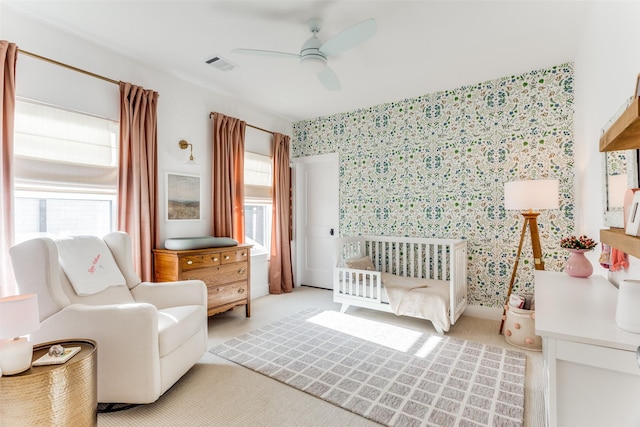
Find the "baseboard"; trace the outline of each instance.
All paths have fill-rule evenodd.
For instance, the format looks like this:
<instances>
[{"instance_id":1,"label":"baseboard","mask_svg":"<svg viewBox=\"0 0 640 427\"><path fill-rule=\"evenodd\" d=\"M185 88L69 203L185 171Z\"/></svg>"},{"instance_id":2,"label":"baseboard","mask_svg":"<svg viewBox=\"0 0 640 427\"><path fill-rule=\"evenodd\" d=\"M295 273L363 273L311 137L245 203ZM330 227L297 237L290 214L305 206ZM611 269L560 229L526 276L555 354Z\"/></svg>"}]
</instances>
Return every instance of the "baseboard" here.
<instances>
[{"instance_id":1,"label":"baseboard","mask_svg":"<svg viewBox=\"0 0 640 427\"><path fill-rule=\"evenodd\" d=\"M467 316L487 319L494 320L501 320L503 312L503 307L489 307L468 305L463 314Z\"/></svg>"},{"instance_id":2,"label":"baseboard","mask_svg":"<svg viewBox=\"0 0 640 427\"><path fill-rule=\"evenodd\" d=\"M268 283L266 284L255 286L254 284L251 288L251 300L262 297L268 295L269 295L269 287Z\"/></svg>"}]
</instances>

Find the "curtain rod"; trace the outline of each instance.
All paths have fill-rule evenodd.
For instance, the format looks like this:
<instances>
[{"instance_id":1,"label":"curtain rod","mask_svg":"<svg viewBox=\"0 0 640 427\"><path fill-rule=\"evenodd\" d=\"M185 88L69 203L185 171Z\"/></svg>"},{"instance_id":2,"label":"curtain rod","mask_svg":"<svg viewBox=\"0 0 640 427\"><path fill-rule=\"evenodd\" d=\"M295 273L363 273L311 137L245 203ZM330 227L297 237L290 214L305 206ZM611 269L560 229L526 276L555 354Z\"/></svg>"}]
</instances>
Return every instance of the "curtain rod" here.
<instances>
[{"instance_id":1,"label":"curtain rod","mask_svg":"<svg viewBox=\"0 0 640 427\"><path fill-rule=\"evenodd\" d=\"M18 52L25 55L47 62L81 73L87 75L118 85L120 84L120 82L97 74L75 67L64 63L29 52L18 48Z\"/></svg>"},{"instance_id":2,"label":"curtain rod","mask_svg":"<svg viewBox=\"0 0 640 427\"><path fill-rule=\"evenodd\" d=\"M269 133L273 135L275 134L275 132L256 126L246 123L246 126L250 127L254 129L259 130L264 132ZM213 118L212 117L214 113L212 112L210 112L209 118Z\"/></svg>"}]
</instances>

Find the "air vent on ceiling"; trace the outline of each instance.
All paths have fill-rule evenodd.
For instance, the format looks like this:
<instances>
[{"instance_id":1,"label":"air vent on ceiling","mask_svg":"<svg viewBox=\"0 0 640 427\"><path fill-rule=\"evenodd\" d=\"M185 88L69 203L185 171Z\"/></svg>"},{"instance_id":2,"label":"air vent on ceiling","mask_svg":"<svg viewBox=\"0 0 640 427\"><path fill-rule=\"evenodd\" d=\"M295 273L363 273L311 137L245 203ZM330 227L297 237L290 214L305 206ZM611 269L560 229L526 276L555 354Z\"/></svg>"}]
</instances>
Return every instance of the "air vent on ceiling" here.
<instances>
[{"instance_id":1,"label":"air vent on ceiling","mask_svg":"<svg viewBox=\"0 0 640 427\"><path fill-rule=\"evenodd\" d=\"M229 71L235 68L237 66L236 65L225 59L219 56L215 56L210 59L206 61L206 63L213 66L218 69L222 71Z\"/></svg>"}]
</instances>

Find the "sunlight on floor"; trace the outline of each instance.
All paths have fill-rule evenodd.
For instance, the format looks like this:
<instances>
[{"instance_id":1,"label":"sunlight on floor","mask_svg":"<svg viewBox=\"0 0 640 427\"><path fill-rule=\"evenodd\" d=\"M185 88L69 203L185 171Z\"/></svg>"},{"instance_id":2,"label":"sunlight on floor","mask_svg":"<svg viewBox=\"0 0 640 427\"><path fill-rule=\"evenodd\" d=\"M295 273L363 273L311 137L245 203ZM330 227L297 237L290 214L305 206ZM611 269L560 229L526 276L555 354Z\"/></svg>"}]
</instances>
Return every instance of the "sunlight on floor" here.
<instances>
[{"instance_id":1,"label":"sunlight on floor","mask_svg":"<svg viewBox=\"0 0 640 427\"><path fill-rule=\"evenodd\" d=\"M407 353L414 347L419 344L420 339L429 336L425 343L421 345L415 356L424 357L433 350L442 339L441 337L426 334L416 331L371 320L364 319L346 314L333 311L325 311L307 320L313 323L365 340L397 350Z\"/></svg>"}]
</instances>

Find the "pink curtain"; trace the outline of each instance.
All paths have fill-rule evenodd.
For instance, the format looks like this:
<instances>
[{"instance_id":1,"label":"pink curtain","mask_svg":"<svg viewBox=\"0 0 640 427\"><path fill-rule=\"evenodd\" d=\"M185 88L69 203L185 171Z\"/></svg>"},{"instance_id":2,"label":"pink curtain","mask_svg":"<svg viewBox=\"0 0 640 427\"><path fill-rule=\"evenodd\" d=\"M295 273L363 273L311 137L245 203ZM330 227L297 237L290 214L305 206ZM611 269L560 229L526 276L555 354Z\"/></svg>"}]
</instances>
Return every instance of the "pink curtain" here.
<instances>
[{"instance_id":1,"label":"pink curtain","mask_svg":"<svg viewBox=\"0 0 640 427\"><path fill-rule=\"evenodd\" d=\"M213 112L213 145L212 168L212 235L218 237L231 237L241 243L245 241L244 208L244 148L246 123L238 119Z\"/></svg>"},{"instance_id":2,"label":"pink curtain","mask_svg":"<svg viewBox=\"0 0 640 427\"><path fill-rule=\"evenodd\" d=\"M15 103L16 71L16 66L18 51L18 47L14 44L4 40L0 40L0 59L3 63L1 70L2 76L0 115L0 135L1 141L0 164L0 174L2 182L0 216L0 296L12 295L17 293L13 271L9 254L9 249L13 243L14 237L14 221L13 212L14 208L13 195L13 175L12 170Z\"/></svg>"},{"instance_id":3,"label":"pink curtain","mask_svg":"<svg viewBox=\"0 0 640 427\"><path fill-rule=\"evenodd\" d=\"M291 256L291 198L291 172L289 154L290 137L274 132L273 181L272 227L271 244L271 251L269 269L269 293L278 294L291 292L294 286Z\"/></svg>"},{"instance_id":4,"label":"pink curtain","mask_svg":"<svg viewBox=\"0 0 640 427\"><path fill-rule=\"evenodd\" d=\"M128 83L120 82L121 108L120 115L120 149L118 191L118 229L127 232L131 237L135 269L143 281L153 281L153 263L152 250L159 245L159 226L157 216L157 112L158 93Z\"/></svg>"}]
</instances>

